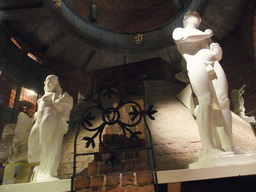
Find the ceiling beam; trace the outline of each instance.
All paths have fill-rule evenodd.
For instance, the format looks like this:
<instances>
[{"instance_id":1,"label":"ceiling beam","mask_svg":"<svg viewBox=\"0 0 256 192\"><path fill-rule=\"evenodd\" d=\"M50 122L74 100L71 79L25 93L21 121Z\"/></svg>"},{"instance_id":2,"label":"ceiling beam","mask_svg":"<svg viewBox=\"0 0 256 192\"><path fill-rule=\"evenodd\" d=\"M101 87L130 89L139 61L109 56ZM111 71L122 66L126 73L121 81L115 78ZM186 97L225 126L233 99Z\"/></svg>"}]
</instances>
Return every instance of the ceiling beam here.
<instances>
[{"instance_id":1,"label":"ceiling beam","mask_svg":"<svg viewBox=\"0 0 256 192\"><path fill-rule=\"evenodd\" d=\"M91 50L85 62L84 61L83 71L85 71L88 64L89 64L93 57L96 51L95 49L91 49Z\"/></svg>"},{"instance_id":2,"label":"ceiling beam","mask_svg":"<svg viewBox=\"0 0 256 192\"><path fill-rule=\"evenodd\" d=\"M30 8L20 9L4 10L0 11L0 21L3 20L7 20L24 19L30 19L35 17L39 17L52 16L52 14L50 10L44 7L38 7L34 8Z\"/></svg>"},{"instance_id":3,"label":"ceiling beam","mask_svg":"<svg viewBox=\"0 0 256 192\"><path fill-rule=\"evenodd\" d=\"M65 49L70 46L71 46L74 40L74 37L70 35L64 34L62 34L62 35L58 37L55 41L50 44L49 45L47 52L46 50L46 55L49 57L53 57L57 55L57 54Z\"/></svg>"}]
</instances>

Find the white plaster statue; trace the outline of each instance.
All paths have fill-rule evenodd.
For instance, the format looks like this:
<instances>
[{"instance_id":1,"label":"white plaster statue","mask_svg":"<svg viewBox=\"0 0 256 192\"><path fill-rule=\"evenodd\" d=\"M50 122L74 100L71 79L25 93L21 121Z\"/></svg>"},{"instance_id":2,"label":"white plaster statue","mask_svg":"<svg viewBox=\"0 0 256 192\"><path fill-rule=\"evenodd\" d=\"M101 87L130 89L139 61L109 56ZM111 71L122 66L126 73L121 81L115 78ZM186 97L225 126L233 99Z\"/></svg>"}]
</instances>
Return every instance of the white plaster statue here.
<instances>
[{"instance_id":1,"label":"white plaster statue","mask_svg":"<svg viewBox=\"0 0 256 192\"><path fill-rule=\"evenodd\" d=\"M239 116L243 118L246 117L245 113L244 100L242 96L243 92L244 94L244 89L246 85L244 85L239 89L233 89L231 95L231 99L233 106L233 112L235 113Z\"/></svg>"},{"instance_id":2,"label":"white plaster statue","mask_svg":"<svg viewBox=\"0 0 256 192\"><path fill-rule=\"evenodd\" d=\"M28 162L27 154L28 150L28 140L31 129L34 123L34 118L29 116L28 114L24 112L20 112L18 116L17 121L15 128L13 142L10 151L10 156L8 160L8 163L27 162Z\"/></svg>"},{"instance_id":3,"label":"white plaster statue","mask_svg":"<svg viewBox=\"0 0 256 192\"><path fill-rule=\"evenodd\" d=\"M2 133L2 137L0 141L0 164L3 164L7 162L10 152L10 150L12 143L14 135L15 128L15 124L6 124L4 128Z\"/></svg>"},{"instance_id":4,"label":"white plaster statue","mask_svg":"<svg viewBox=\"0 0 256 192\"><path fill-rule=\"evenodd\" d=\"M228 98L228 83L224 72L218 61L220 61L222 57L222 50L218 43L211 43L211 37L213 34L212 30L208 29L204 31L199 30L198 28L201 22L201 19L198 13L193 11L188 11L184 17L183 24L184 28L176 28L173 32L173 38L179 51L185 60L186 62L187 71L191 86L197 98L199 103L196 116L196 121L198 125L202 145L202 149L199 160L227 154L233 154L232 133L232 120L230 108L230 102Z\"/></svg>"},{"instance_id":5,"label":"white plaster statue","mask_svg":"<svg viewBox=\"0 0 256 192\"><path fill-rule=\"evenodd\" d=\"M36 162L40 162L40 165L36 169L34 178L31 182L40 182L58 180L57 176L57 172L60 160L62 143L63 139L63 135L67 132L68 128L67 120L69 119L69 115L73 105L73 98L66 93L62 94L62 90L60 86L58 81L58 77L54 75L49 75L46 79L44 83L45 84L44 89L45 93L38 101L38 110L35 115L35 123L30 133L28 144L28 159L30 163Z\"/></svg>"}]
</instances>

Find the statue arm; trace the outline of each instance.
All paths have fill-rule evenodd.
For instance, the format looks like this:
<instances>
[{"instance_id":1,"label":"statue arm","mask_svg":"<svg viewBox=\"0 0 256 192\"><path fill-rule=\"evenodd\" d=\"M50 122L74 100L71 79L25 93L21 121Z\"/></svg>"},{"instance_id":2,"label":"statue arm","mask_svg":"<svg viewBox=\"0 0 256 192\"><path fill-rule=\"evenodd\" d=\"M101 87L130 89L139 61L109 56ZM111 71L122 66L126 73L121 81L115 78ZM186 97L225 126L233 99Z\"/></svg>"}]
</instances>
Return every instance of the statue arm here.
<instances>
[{"instance_id":1,"label":"statue arm","mask_svg":"<svg viewBox=\"0 0 256 192\"><path fill-rule=\"evenodd\" d=\"M62 115L61 119L63 131L64 135L67 132L68 128L67 120L68 122L70 112L73 106L73 99L69 94L65 92L63 95L59 95L53 102L53 105L57 111L61 113ZM54 99L54 96L53 97Z\"/></svg>"},{"instance_id":2,"label":"statue arm","mask_svg":"<svg viewBox=\"0 0 256 192\"><path fill-rule=\"evenodd\" d=\"M222 49L218 43L211 43L210 48L212 51L212 53L217 61L220 61L222 59L222 55L223 53Z\"/></svg>"},{"instance_id":3,"label":"statue arm","mask_svg":"<svg viewBox=\"0 0 256 192\"><path fill-rule=\"evenodd\" d=\"M211 38L213 35L213 34L212 30L208 29L207 28L204 32L197 29L186 29L186 30L183 28L176 28L173 32L173 34L172 35L174 40L178 43L195 42L196 42Z\"/></svg>"}]
</instances>

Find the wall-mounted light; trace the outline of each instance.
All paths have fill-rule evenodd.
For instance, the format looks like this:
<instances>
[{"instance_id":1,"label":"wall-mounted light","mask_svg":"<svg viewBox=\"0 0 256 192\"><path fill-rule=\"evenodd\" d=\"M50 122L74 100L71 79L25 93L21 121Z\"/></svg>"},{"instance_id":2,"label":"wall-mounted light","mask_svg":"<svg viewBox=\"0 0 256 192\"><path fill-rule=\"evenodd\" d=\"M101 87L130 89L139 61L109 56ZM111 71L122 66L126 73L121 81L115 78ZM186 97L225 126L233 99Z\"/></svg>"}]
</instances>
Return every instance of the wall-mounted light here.
<instances>
[{"instance_id":1,"label":"wall-mounted light","mask_svg":"<svg viewBox=\"0 0 256 192\"><path fill-rule=\"evenodd\" d=\"M61 6L61 0L53 0L54 3L56 8L60 8Z\"/></svg>"},{"instance_id":2,"label":"wall-mounted light","mask_svg":"<svg viewBox=\"0 0 256 192\"><path fill-rule=\"evenodd\" d=\"M134 37L135 43L137 44L141 44L141 43L143 39L143 34L136 34Z\"/></svg>"}]
</instances>

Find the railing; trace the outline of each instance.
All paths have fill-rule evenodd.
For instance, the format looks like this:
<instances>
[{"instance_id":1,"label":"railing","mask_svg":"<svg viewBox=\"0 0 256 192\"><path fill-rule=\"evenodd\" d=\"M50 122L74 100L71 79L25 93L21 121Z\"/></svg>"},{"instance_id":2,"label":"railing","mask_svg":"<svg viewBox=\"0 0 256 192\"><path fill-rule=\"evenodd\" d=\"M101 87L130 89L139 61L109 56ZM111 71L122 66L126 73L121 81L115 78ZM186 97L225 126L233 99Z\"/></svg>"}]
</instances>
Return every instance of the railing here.
<instances>
[{"instance_id":1,"label":"railing","mask_svg":"<svg viewBox=\"0 0 256 192\"><path fill-rule=\"evenodd\" d=\"M139 151L143 150L147 151L149 169L153 171L155 190L158 191L157 175L155 169L155 161L151 134L145 118L147 115L152 120L154 120L153 114L158 111L153 110L153 105L146 110L142 110L141 106L136 101L126 101L127 97L123 98L123 96L118 88L109 88L92 97L83 100L85 106L82 113L81 118L75 119L70 116L70 121L73 127L78 125L78 127L74 141L73 174L71 178L71 191L75 191L74 186L76 175L76 159L78 156L102 154L110 154L110 157L104 163L110 163L112 167L121 162L117 154L130 152L132 151L136 153ZM93 133L91 137L82 137L86 141L85 148L96 147L95 140L99 139L99 143L104 149L104 151L89 153L77 153L77 146L78 138L81 128L83 128L89 132ZM119 139L111 139L107 142L104 142L102 138L105 130L111 126L119 127ZM131 128L141 123L143 118L145 126L145 134L147 137L147 141L145 145L141 146L139 135L143 132L139 131L132 131ZM129 120L128 122L124 122L122 118L123 114L121 108L129 106L130 110L128 114Z\"/></svg>"}]
</instances>

